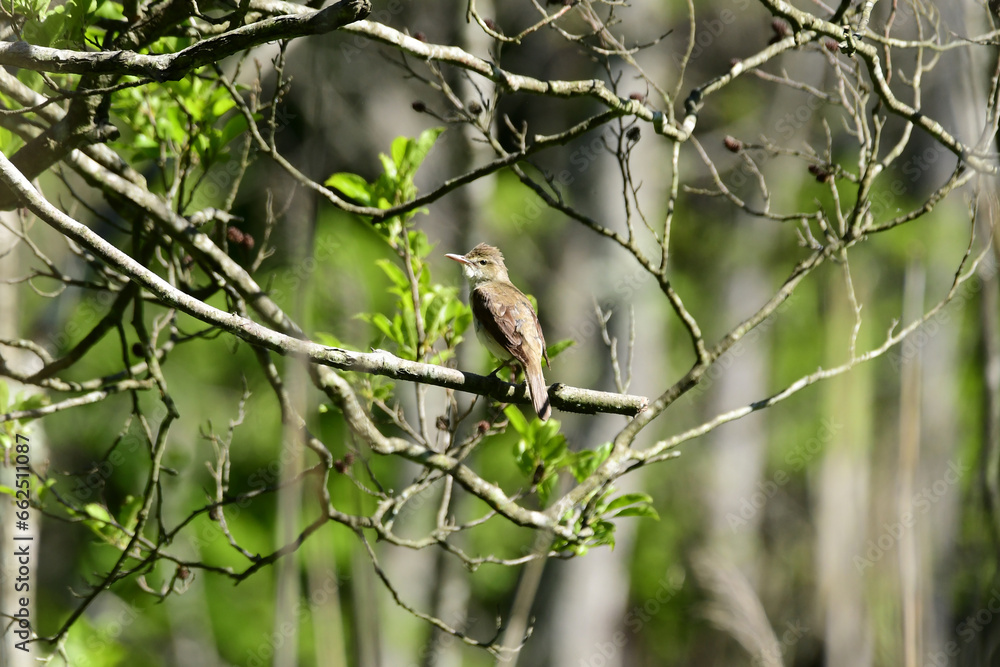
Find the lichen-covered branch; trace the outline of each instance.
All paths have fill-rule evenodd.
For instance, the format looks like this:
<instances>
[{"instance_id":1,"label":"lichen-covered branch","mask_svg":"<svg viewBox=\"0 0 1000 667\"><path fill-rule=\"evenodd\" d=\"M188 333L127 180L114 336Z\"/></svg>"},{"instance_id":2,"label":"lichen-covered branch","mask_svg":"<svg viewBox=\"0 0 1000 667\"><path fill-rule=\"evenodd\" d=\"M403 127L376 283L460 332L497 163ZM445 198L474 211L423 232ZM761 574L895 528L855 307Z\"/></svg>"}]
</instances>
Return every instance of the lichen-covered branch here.
<instances>
[{"instance_id":1,"label":"lichen-covered branch","mask_svg":"<svg viewBox=\"0 0 1000 667\"><path fill-rule=\"evenodd\" d=\"M167 81L180 79L199 67L216 62L247 49L272 41L326 33L339 29L368 15L371 10L370 0L341 0L321 10L310 10L292 15L270 17L200 41L173 54L143 54L130 51L108 51L88 52L37 46L21 41L0 43L0 65L15 67L43 72L97 75L108 74L143 77L156 81Z\"/></svg>"}]
</instances>

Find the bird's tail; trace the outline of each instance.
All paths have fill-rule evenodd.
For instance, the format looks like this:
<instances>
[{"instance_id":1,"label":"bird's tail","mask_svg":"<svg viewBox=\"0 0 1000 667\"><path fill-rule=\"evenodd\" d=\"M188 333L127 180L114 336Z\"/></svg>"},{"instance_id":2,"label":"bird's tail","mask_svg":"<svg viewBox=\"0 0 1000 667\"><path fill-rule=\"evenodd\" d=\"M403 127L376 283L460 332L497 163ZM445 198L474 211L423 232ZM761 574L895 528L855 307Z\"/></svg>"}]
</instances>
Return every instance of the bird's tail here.
<instances>
[{"instance_id":1,"label":"bird's tail","mask_svg":"<svg viewBox=\"0 0 1000 667\"><path fill-rule=\"evenodd\" d=\"M540 363L533 367L525 369L526 381L534 409L540 419L543 421L547 420L551 414L550 400Z\"/></svg>"}]
</instances>

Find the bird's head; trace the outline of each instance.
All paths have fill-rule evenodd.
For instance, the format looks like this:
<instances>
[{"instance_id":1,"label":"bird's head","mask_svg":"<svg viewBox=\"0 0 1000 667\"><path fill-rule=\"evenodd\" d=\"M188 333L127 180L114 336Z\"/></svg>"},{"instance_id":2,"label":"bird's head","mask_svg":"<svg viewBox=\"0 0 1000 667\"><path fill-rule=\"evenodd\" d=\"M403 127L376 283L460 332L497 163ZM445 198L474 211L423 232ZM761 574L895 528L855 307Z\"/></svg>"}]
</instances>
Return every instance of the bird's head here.
<instances>
[{"instance_id":1,"label":"bird's head","mask_svg":"<svg viewBox=\"0 0 1000 667\"><path fill-rule=\"evenodd\" d=\"M483 283L493 281L510 281L504 262L502 253L495 247L482 243L464 255L446 254L446 257L459 262L463 265L463 271L471 286L474 287Z\"/></svg>"}]
</instances>

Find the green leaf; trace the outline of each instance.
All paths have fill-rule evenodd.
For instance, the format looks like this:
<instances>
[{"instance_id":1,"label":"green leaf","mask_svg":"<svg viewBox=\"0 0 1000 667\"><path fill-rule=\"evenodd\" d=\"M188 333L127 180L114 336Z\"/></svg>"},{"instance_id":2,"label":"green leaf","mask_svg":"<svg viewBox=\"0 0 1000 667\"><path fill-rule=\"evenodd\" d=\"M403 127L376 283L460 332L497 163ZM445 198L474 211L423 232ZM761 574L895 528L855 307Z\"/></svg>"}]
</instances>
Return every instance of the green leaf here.
<instances>
[{"instance_id":1,"label":"green leaf","mask_svg":"<svg viewBox=\"0 0 1000 667\"><path fill-rule=\"evenodd\" d=\"M547 353L550 358L554 358L564 351L577 344L577 342L573 339L565 339L548 346L547 347Z\"/></svg>"},{"instance_id":2,"label":"green leaf","mask_svg":"<svg viewBox=\"0 0 1000 667\"><path fill-rule=\"evenodd\" d=\"M541 503L543 507L547 506L552 496L555 491L558 480L558 475L554 473L547 473L541 482L537 485L537 492Z\"/></svg>"},{"instance_id":3,"label":"green leaf","mask_svg":"<svg viewBox=\"0 0 1000 667\"><path fill-rule=\"evenodd\" d=\"M626 493L616 498L607 504L608 505L601 510L605 513L612 513L613 517L637 516L642 517L653 518L659 521L659 516L652 505L652 497L644 493Z\"/></svg>"},{"instance_id":4,"label":"green leaf","mask_svg":"<svg viewBox=\"0 0 1000 667\"><path fill-rule=\"evenodd\" d=\"M135 528L138 522L138 514L142 507L143 501L141 497L134 497L130 495L125 498L121 514L119 524L131 531Z\"/></svg>"},{"instance_id":5,"label":"green leaf","mask_svg":"<svg viewBox=\"0 0 1000 667\"><path fill-rule=\"evenodd\" d=\"M227 120L219 136L219 140L222 146L225 146L244 133L248 127L246 119L242 114L236 114Z\"/></svg>"},{"instance_id":6,"label":"green leaf","mask_svg":"<svg viewBox=\"0 0 1000 667\"><path fill-rule=\"evenodd\" d=\"M16 150L20 148L23 143L19 137L8 130L0 127L0 152L10 155Z\"/></svg>"},{"instance_id":7,"label":"green leaf","mask_svg":"<svg viewBox=\"0 0 1000 667\"><path fill-rule=\"evenodd\" d=\"M101 1L92 15L97 18L112 20L117 21L125 20L121 4L117 2Z\"/></svg>"},{"instance_id":8,"label":"green leaf","mask_svg":"<svg viewBox=\"0 0 1000 667\"><path fill-rule=\"evenodd\" d=\"M212 101L211 110L211 114L216 117L220 117L230 110L235 107L235 102L229 94L222 94L224 95L219 95ZM242 114L238 114L237 117L243 118ZM223 89L219 88L220 93Z\"/></svg>"},{"instance_id":9,"label":"green leaf","mask_svg":"<svg viewBox=\"0 0 1000 667\"><path fill-rule=\"evenodd\" d=\"M394 179L399 172L399 168L403 165L405 157L411 144L412 140L407 137L400 136L395 138L392 143L390 148L393 169L391 173L388 168L384 171Z\"/></svg>"},{"instance_id":10,"label":"green leaf","mask_svg":"<svg viewBox=\"0 0 1000 667\"><path fill-rule=\"evenodd\" d=\"M644 493L627 493L620 496L611 501L607 506L606 511L610 511L635 504L649 504L653 501L652 497Z\"/></svg>"},{"instance_id":11,"label":"green leaf","mask_svg":"<svg viewBox=\"0 0 1000 667\"><path fill-rule=\"evenodd\" d=\"M612 449L613 443L609 442L603 444L594 450L584 450L576 453L570 463L570 471L578 482L582 482L594 472L608 457Z\"/></svg>"},{"instance_id":12,"label":"green leaf","mask_svg":"<svg viewBox=\"0 0 1000 667\"><path fill-rule=\"evenodd\" d=\"M325 346L357 351L357 348L341 340L331 333L318 331L314 333L315 340Z\"/></svg>"},{"instance_id":13,"label":"green leaf","mask_svg":"<svg viewBox=\"0 0 1000 667\"><path fill-rule=\"evenodd\" d=\"M335 188L347 196L368 206L371 206L371 187L365 179L356 174L344 172L334 174L325 181L325 185Z\"/></svg>"},{"instance_id":14,"label":"green leaf","mask_svg":"<svg viewBox=\"0 0 1000 667\"><path fill-rule=\"evenodd\" d=\"M414 312L412 308L406 308L394 318L394 322L398 322L400 334L404 342L405 350L405 356L410 359L415 360L416 356L417 340L416 322Z\"/></svg>"},{"instance_id":15,"label":"green leaf","mask_svg":"<svg viewBox=\"0 0 1000 667\"><path fill-rule=\"evenodd\" d=\"M104 506L97 503L88 503L83 507L84 514L103 523L107 523L112 521L112 518L110 514Z\"/></svg>"},{"instance_id":16,"label":"green leaf","mask_svg":"<svg viewBox=\"0 0 1000 667\"><path fill-rule=\"evenodd\" d=\"M521 472L525 475L532 475L537 465L533 452L529 449L528 444L524 439L520 439L515 445L514 450L514 454L515 462Z\"/></svg>"},{"instance_id":17,"label":"green leaf","mask_svg":"<svg viewBox=\"0 0 1000 667\"><path fill-rule=\"evenodd\" d=\"M471 324L473 316L470 307L456 299L449 305L449 317L453 322L453 327L455 334L459 336L465 332Z\"/></svg>"},{"instance_id":18,"label":"green leaf","mask_svg":"<svg viewBox=\"0 0 1000 667\"><path fill-rule=\"evenodd\" d=\"M96 9L96 3L92 0L69 0L66 4L68 11L66 31L69 39L74 40L83 37L84 29L88 22L87 16L92 10Z\"/></svg>"},{"instance_id":19,"label":"green leaf","mask_svg":"<svg viewBox=\"0 0 1000 667\"><path fill-rule=\"evenodd\" d=\"M398 176L397 167L392 158L380 153L379 158L382 164L385 175L388 182L396 183ZM406 137L398 137L392 144L394 152L398 141L407 141Z\"/></svg>"},{"instance_id":20,"label":"green leaf","mask_svg":"<svg viewBox=\"0 0 1000 667\"><path fill-rule=\"evenodd\" d=\"M409 280L403 270L390 260L382 259L377 259L375 263L379 266L394 285L401 290L402 294L409 295ZM411 303L411 299L407 299L407 303Z\"/></svg>"},{"instance_id":21,"label":"green leaf","mask_svg":"<svg viewBox=\"0 0 1000 667\"><path fill-rule=\"evenodd\" d=\"M401 154L397 155L395 142L393 146L393 157L398 167L399 179L400 183L408 187L412 184L413 177L440 135L445 129L441 127L426 129L417 139L407 141L402 147Z\"/></svg>"},{"instance_id":22,"label":"green leaf","mask_svg":"<svg viewBox=\"0 0 1000 667\"><path fill-rule=\"evenodd\" d=\"M15 400L15 404L11 406L13 410L21 411L26 410L33 410L49 404L50 400L46 394L31 394L24 398L19 400ZM34 420L34 418L24 418L17 421L22 424L26 424Z\"/></svg>"},{"instance_id":23,"label":"green leaf","mask_svg":"<svg viewBox=\"0 0 1000 667\"><path fill-rule=\"evenodd\" d=\"M562 460L567 451L567 445L565 437L561 435L550 436L547 433L539 438L537 448L541 460L548 466L557 466L562 463Z\"/></svg>"},{"instance_id":24,"label":"green leaf","mask_svg":"<svg viewBox=\"0 0 1000 667\"><path fill-rule=\"evenodd\" d=\"M49 0L14 0L11 4L11 13L28 18L30 23L32 19L42 19L53 13L61 12L64 8L61 6L54 8L51 14L48 10L50 4Z\"/></svg>"},{"instance_id":25,"label":"green leaf","mask_svg":"<svg viewBox=\"0 0 1000 667\"><path fill-rule=\"evenodd\" d=\"M418 166L429 152L441 134L445 131L445 127L436 127L424 130L417 139L415 143L417 152L420 156L420 162L415 163Z\"/></svg>"},{"instance_id":26,"label":"green leaf","mask_svg":"<svg viewBox=\"0 0 1000 667\"><path fill-rule=\"evenodd\" d=\"M508 420L510 425L523 437L528 431L528 423L524 416L518 408L512 405L508 405L504 410L504 413Z\"/></svg>"},{"instance_id":27,"label":"green leaf","mask_svg":"<svg viewBox=\"0 0 1000 667\"><path fill-rule=\"evenodd\" d=\"M128 534L115 525L112 516L104 506L98 503L89 503L83 507L83 512L71 512L75 515L89 517L84 519L83 523L105 542L121 549L127 545L130 539ZM134 522L142 503L130 496L126 498L125 510L123 516ZM133 509L133 505L138 502L138 506Z\"/></svg>"},{"instance_id":28,"label":"green leaf","mask_svg":"<svg viewBox=\"0 0 1000 667\"><path fill-rule=\"evenodd\" d=\"M446 300L437 293L430 293L426 302L426 306L424 310L424 316L425 332L429 340L432 342L437 339L446 328L447 319Z\"/></svg>"},{"instance_id":29,"label":"green leaf","mask_svg":"<svg viewBox=\"0 0 1000 667\"><path fill-rule=\"evenodd\" d=\"M621 517L634 516L650 518L657 520L661 519L653 507L649 505L635 505L637 506L628 507L620 511L613 515L615 517Z\"/></svg>"},{"instance_id":30,"label":"green leaf","mask_svg":"<svg viewBox=\"0 0 1000 667\"><path fill-rule=\"evenodd\" d=\"M53 477L48 479L41 483L36 485L35 494L39 503L44 503L50 489L55 485L57 480Z\"/></svg>"},{"instance_id":31,"label":"green leaf","mask_svg":"<svg viewBox=\"0 0 1000 667\"><path fill-rule=\"evenodd\" d=\"M402 341L398 339L398 333L394 328L393 323L383 313L375 313L370 317L369 322L374 326L387 338L398 344L402 344Z\"/></svg>"},{"instance_id":32,"label":"green leaf","mask_svg":"<svg viewBox=\"0 0 1000 667\"><path fill-rule=\"evenodd\" d=\"M615 524L608 521L600 520L593 527L594 535L589 544L596 545L608 545L613 549L615 544L614 533L616 528Z\"/></svg>"},{"instance_id":33,"label":"green leaf","mask_svg":"<svg viewBox=\"0 0 1000 667\"><path fill-rule=\"evenodd\" d=\"M23 30L24 37L28 42L40 46L51 46L59 41L64 32L67 18L65 13L60 6L59 11L50 12L42 21L28 21Z\"/></svg>"},{"instance_id":34,"label":"green leaf","mask_svg":"<svg viewBox=\"0 0 1000 667\"><path fill-rule=\"evenodd\" d=\"M429 240L424 232L419 230L411 230L408 236L410 244L411 255L416 258L424 258L428 256L435 246Z\"/></svg>"}]
</instances>

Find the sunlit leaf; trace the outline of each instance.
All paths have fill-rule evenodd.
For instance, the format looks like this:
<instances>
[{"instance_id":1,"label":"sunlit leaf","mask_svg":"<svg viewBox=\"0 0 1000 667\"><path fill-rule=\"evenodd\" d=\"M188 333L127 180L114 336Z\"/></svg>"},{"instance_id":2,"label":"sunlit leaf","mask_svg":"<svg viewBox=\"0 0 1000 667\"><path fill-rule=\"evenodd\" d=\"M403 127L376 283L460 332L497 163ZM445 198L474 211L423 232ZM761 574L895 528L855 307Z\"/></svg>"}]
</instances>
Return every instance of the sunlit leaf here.
<instances>
[{"instance_id":1,"label":"sunlit leaf","mask_svg":"<svg viewBox=\"0 0 1000 667\"><path fill-rule=\"evenodd\" d=\"M359 175L345 172L341 172L332 175L325 181L325 185L335 188L347 196L365 205L371 205L370 192L370 187L366 180Z\"/></svg>"},{"instance_id":2,"label":"sunlit leaf","mask_svg":"<svg viewBox=\"0 0 1000 667\"><path fill-rule=\"evenodd\" d=\"M648 494L642 493L626 493L616 498L609 503L606 509L610 511L635 504L646 503L651 503L653 499Z\"/></svg>"},{"instance_id":3,"label":"sunlit leaf","mask_svg":"<svg viewBox=\"0 0 1000 667\"><path fill-rule=\"evenodd\" d=\"M637 506L628 507L614 514L613 517L625 517L632 516L650 518L657 520L661 519L653 507L649 505L635 505Z\"/></svg>"}]
</instances>

